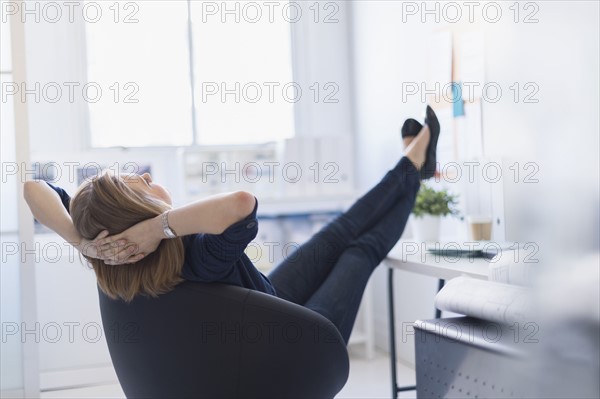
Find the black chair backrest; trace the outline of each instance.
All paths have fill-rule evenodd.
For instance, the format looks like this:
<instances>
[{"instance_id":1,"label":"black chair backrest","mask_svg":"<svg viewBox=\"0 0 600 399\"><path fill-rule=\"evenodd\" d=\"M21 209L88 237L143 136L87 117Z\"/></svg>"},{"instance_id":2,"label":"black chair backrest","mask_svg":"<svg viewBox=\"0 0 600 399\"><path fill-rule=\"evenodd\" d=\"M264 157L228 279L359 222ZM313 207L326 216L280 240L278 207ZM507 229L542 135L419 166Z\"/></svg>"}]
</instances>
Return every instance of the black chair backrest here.
<instances>
[{"instance_id":1,"label":"black chair backrest","mask_svg":"<svg viewBox=\"0 0 600 399\"><path fill-rule=\"evenodd\" d=\"M348 353L343 339L336 328L329 320L317 313L288 301L260 292L236 286L217 283L202 283L185 281L169 293L153 298L139 296L129 303L119 300L112 300L99 290L101 314L110 355L122 388L128 398L165 398L169 397L218 398L333 398L346 383L349 371Z\"/></svg>"}]
</instances>

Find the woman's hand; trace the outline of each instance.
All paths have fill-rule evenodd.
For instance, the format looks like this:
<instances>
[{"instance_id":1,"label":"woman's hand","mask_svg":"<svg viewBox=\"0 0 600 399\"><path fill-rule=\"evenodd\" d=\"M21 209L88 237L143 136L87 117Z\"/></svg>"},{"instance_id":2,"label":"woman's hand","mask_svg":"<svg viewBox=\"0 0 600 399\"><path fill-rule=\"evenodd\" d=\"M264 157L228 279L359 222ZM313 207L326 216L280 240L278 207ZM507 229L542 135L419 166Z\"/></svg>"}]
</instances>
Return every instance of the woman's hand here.
<instances>
[{"instance_id":1,"label":"woman's hand","mask_svg":"<svg viewBox=\"0 0 600 399\"><path fill-rule=\"evenodd\" d=\"M102 258L98 254L98 249L97 244L100 240L108 235L108 231L104 230L97 235L93 240L88 240L84 238L81 238L78 244L74 245L77 250L84 255L93 258Z\"/></svg>"},{"instance_id":2,"label":"woman's hand","mask_svg":"<svg viewBox=\"0 0 600 399\"><path fill-rule=\"evenodd\" d=\"M98 239L100 235L94 240L98 257L104 260L106 264L113 265L128 264L137 262L147 255L155 251L164 238L160 216L142 221L122 232L114 235Z\"/></svg>"},{"instance_id":3,"label":"woman's hand","mask_svg":"<svg viewBox=\"0 0 600 399\"><path fill-rule=\"evenodd\" d=\"M115 264L134 263L144 257L139 254L132 255L134 247L125 240L116 241L111 250L102 252L100 249L100 243L102 239L108 236L108 231L104 230L97 236L93 240L81 239L78 245L75 245L76 250L77 249L84 255L92 258L104 260L106 264Z\"/></svg>"}]
</instances>

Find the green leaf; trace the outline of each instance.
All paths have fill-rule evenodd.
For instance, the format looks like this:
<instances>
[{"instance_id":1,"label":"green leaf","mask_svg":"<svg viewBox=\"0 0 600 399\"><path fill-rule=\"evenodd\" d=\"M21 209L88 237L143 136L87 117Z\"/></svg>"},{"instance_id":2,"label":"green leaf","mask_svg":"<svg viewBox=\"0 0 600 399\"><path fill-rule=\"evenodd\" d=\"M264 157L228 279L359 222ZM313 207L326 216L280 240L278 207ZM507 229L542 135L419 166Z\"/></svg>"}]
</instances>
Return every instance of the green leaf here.
<instances>
[{"instance_id":1,"label":"green leaf","mask_svg":"<svg viewBox=\"0 0 600 399\"><path fill-rule=\"evenodd\" d=\"M412 212L416 217L422 217L427 214L435 216L458 215L458 212L456 208L458 196L450 194L445 190L436 191L423 183L417 195L415 205Z\"/></svg>"}]
</instances>

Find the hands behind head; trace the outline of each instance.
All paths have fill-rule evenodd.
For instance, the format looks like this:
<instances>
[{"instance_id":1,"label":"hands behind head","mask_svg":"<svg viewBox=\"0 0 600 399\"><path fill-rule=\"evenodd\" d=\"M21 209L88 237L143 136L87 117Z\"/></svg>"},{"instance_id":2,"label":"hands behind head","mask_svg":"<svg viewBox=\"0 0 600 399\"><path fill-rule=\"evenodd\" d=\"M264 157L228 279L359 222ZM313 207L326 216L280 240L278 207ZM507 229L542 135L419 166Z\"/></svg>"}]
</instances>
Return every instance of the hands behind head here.
<instances>
[{"instance_id":1,"label":"hands behind head","mask_svg":"<svg viewBox=\"0 0 600 399\"><path fill-rule=\"evenodd\" d=\"M112 265L131 264L139 261L149 254L155 251L163 238L159 220L156 218L151 218L138 223L124 231L118 234L108 236L108 231L104 230L92 240L83 239L78 248L82 254L92 258L101 259L108 265Z\"/></svg>"}]
</instances>

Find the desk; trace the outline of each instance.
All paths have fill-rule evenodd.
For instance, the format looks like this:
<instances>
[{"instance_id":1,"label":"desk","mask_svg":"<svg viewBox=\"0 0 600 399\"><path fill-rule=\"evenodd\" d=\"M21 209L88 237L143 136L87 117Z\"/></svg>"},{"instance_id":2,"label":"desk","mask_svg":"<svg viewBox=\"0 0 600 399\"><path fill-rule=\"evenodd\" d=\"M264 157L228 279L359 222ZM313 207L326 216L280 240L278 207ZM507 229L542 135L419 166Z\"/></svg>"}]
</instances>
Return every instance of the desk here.
<instances>
[{"instance_id":1,"label":"desk","mask_svg":"<svg viewBox=\"0 0 600 399\"><path fill-rule=\"evenodd\" d=\"M394 294L393 271L397 269L437 278L439 279L439 289L443 288L443 281L464 275L474 278L488 280L489 260L482 258L446 256L436 255L426 252L424 246L414 242L400 241L390 252L384 262L385 266L388 267L388 296L390 347L392 386L392 398L397 398L397 392L415 390L416 386L397 387L395 321L394 312ZM440 312L436 310L436 317L439 318Z\"/></svg>"}]
</instances>

